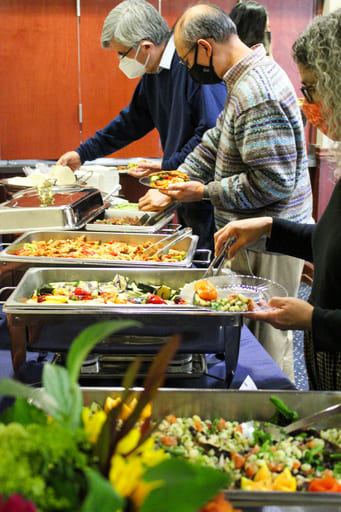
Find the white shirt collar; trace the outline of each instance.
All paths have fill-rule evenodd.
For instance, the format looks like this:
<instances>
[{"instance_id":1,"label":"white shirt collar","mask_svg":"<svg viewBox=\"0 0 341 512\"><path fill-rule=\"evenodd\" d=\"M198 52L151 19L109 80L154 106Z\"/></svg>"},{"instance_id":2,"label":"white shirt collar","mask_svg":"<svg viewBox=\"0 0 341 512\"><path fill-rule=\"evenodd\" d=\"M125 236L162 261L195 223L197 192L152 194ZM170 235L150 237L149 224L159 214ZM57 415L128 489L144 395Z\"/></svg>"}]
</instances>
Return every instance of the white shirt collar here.
<instances>
[{"instance_id":1,"label":"white shirt collar","mask_svg":"<svg viewBox=\"0 0 341 512\"><path fill-rule=\"evenodd\" d=\"M159 68L167 69L170 70L172 61L175 51L174 36L172 35L167 44L163 53L159 64Z\"/></svg>"}]
</instances>

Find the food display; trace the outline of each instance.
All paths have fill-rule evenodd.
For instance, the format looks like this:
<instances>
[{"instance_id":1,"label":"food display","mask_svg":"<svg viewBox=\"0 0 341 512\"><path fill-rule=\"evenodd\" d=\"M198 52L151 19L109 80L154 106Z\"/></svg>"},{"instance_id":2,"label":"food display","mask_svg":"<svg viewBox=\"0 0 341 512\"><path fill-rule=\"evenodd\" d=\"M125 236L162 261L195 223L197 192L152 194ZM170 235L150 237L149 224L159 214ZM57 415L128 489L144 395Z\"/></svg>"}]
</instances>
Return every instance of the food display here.
<instances>
[{"instance_id":1,"label":"food display","mask_svg":"<svg viewBox=\"0 0 341 512\"><path fill-rule=\"evenodd\" d=\"M156 173L150 175L150 176L141 179L141 182L155 188L160 188L167 189L169 185L176 183L183 183L189 180L188 175L180 171L176 170L170 171L163 171Z\"/></svg>"},{"instance_id":2,"label":"food display","mask_svg":"<svg viewBox=\"0 0 341 512\"><path fill-rule=\"evenodd\" d=\"M185 304L179 295L179 291L163 284L151 284L131 279L117 273L111 281L102 282L94 280L90 281L81 281L65 282L65 281L45 283L34 290L32 296L25 301L29 304L37 303L52 304L90 304L150 304L154 305L171 304Z\"/></svg>"},{"instance_id":3,"label":"food display","mask_svg":"<svg viewBox=\"0 0 341 512\"><path fill-rule=\"evenodd\" d=\"M239 489L247 491L318 491L341 492L341 454L336 452L335 445L341 447L341 429L332 428L319 432L313 430L301 431L294 435L283 435L279 441L275 441L270 433L265 433L256 420L243 423L217 418L213 420L203 419L197 415L189 417L176 417L170 414L161 423L153 435L158 447L167 450L171 456L184 458L190 461L219 469L230 474L232 478L229 489Z\"/></svg>"},{"instance_id":4,"label":"food display","mask_svg":"<svg viewBox=\"0 0 341 512\"><path fill-rule=\"evenodd\" d=\"M193 304L198 306L209 307L217 311L242 312L253 311L254 307L252 299L240 293L236 294L230 294L226 297L218 298L218 293L216 288L208 279L196 281L194 287L195 291L193 300Z\"/></svg>"},{"instance_id":5,"label":"food display","mask_svg":"<svg viewBox=\"0 0 341 512\"><path fill-rule=\"evenodd\" d=\"M50 180L54 182L57 186L70 185L74 184L76 180L73 172L68 166L54 165L49 169L47 173L41 173L38 169L27 176L23 177L19 176L8 179L8 184L20 186L25 187L30 187L41 186L46 180Z\"/></svg>"},{"instance_id":6,"label":"food display","mask_svg":"<svg viewBox=\"0 0 341 512\"><path fill-rule=\"evenodd\" d=\"M140 243L130 243L118 241L109 241L105 242L97 239L89 239L84 234L78 237L70 239L54 239L34 241L25 244L13 253L18 256L55 257L83 259L117 260L132 261L152 261L169 262L182 261L186 256L186 252L177 250L171 248L167 254L145 256L142 252L152 244L151 240Z\"/></svg>"},{"instance_id":7,"label":"food display","mask_svg":"<svg viewBox=\"0 0 341 512\"><path fill-rule=\"evenodd\" d=\"M107 218L100 220L99 219L94 222L95 224L116 225L131 225L135 226L139 224L140 220L141 219L137 216L133 217L127 216L123 216L125 217L113 217Z\"/></svg>"}]
</instances>

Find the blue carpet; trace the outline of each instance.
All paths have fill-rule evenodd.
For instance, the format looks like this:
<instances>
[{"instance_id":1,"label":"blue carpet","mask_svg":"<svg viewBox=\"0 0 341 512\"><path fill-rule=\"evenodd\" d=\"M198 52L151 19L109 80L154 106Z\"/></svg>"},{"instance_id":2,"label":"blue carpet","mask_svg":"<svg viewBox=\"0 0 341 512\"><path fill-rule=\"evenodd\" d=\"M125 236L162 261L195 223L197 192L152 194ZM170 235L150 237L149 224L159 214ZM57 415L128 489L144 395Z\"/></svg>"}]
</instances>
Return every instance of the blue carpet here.
<instances>
[{"instance_id":1,"label":"blue carpet","mask_svg":"<svg viewBox=\"0 0 341 512\"><path fill-rule=\"evenodd\" d=\"M298 331L293 331L293 339L294 361L294 367L295 385L298 390L309 390L308 381L306 369L305 364L303 346L303 331ZM300 286L298 294L298 298L305 300L307 300L310 294L310 286L302 282Z\"/></svg>"}]
</instances>

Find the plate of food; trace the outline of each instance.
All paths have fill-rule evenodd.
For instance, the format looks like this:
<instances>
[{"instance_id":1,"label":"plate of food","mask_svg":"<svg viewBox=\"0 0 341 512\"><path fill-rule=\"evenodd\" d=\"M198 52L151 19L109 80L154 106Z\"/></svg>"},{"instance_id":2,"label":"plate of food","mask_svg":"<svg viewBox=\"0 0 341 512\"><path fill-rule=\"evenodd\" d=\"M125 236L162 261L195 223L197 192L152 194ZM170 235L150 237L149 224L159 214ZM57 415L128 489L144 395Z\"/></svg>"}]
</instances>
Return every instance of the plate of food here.
<instances>
[{"instance_id":1,"label":"plate of food","mask_svg":"<svg viewBox=\"0 0 341 512\"><path fill-rule=\"evenodd\" d=\"M179 183L183 183L189 180L188 175L180 171L176 170L171 170L169 171L161 171L144 177L139 180L141 184L154 188L163 189L167 189L170 184Z\"/></svg>"},{"instance_id":2,"label":"plate of food","mask_svg":"<svg viewBox=\"0 0 341 512\"><path fill-rule=\"evenodd\" d=\"M182 289L180 294L182 299L187 303L197 307L209 308L213 311L224 312L232 314L242 314L260 311L266 311L271 309L268 303L273 296L284 297L288 295L286 289L277 283L267 279L254 276L244 275L239 275L232 273L228 274L210 277L186 284Z\"/></svg>"}]
</instances>

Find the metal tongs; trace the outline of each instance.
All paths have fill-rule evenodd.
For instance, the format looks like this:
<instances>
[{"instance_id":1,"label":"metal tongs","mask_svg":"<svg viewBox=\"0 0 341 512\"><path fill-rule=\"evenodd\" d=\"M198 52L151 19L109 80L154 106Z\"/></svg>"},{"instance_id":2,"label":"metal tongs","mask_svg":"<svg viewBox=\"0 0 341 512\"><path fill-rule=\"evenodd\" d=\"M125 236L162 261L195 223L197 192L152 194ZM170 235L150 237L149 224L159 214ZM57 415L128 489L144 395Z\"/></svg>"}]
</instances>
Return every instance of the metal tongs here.
<instances>
[{"instance_id":1,"label":"metal tongs","mask_svg":"<svg viewBox=\"0 0 341 512\"><path fill-rule=\"evenodd\" d=\"M168 236L153 244L147 248L142 252L143 256L150 256L155 254L157 255L166 254L173 245L178 242L182 240L192 233L192 229L188 227L180 230Z\"/></svg>"},{"instance_id":2,"label":"metal tongs","mask_svg":"<svg viewBox=\"0 0 341 512\"><path fill-rule=\"evenodd\" d=\"M228 250L236 240L235 236L232 238L228 239L223 245L219 252L212 261L204 274L201 279L204 279L208 277L218 276L220 273L223 267L226 258L226 254ZM218 266L215 270L214 266L218 264Z\"/></svg>"},{"instance_id":3,"label":"metal tongs","mask_svg":"<svg viewBox=\"0 0 341 512\"><path fill-rule=\"evenodd\" d=\"M147 213L142 216L139 221L138 225L145 226L147 225L150 226L154 225L166 217L167 217L177 209L180 203L178 201L174 201L176 202L173 202L169 205L163 210L162 210L155 215L151 215Z\"/></svg>"}]
</instances>

